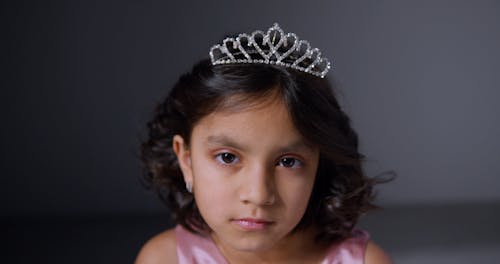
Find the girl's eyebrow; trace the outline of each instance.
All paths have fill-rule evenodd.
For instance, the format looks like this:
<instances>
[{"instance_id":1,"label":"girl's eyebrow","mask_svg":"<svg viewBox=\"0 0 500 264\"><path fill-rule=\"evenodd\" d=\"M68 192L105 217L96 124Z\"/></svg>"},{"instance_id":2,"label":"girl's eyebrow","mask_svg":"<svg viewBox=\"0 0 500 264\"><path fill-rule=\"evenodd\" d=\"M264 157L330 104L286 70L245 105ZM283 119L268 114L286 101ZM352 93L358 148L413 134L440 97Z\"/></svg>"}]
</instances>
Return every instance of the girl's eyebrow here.
<instances>
[{"instance_id":1,"label":"girl's eyebrow","mask_svg":"<svg viewBox=\"0 0 500 264\"><path fill-rule=\"evenodd\" d=\"M226 146L237 149L242 150L246 150L246 146L240 144L231 139L229 136L223 135L212 135L214 136L209 136L207 139L207 143L210 145L221 145Z\"/></svg>"},{"instance_id":2,"label":"girl's eyebrow","mask_svg":"<svg viewBox=\"0 0 500 264\"><path fill-rule=\"evenodd\" d=\"M248 149L248 147L239 143L235 141L230 137L226 135L214 135L207 138L207 143L210 145L221 145L244 151ZM280 147L277 151L281 153L292 152L306 152L310 153L315 152L316 148L309 144L307 144L303 139L299 139L286 146Z\"/></svg>"},{"instance_id":3,"label":"girl's eyebrow","mask_svg":"<svg viewBox=\"0 0 500 264\"><path fill-rule=\"evenodd\" d=\"M309 144L308 144L303 140L298 140L287 146L281 147L279 150L279 152L283 153L288 152L302 152L313 153L316 149L316 148Z\"/></svg>"}]
</instances>

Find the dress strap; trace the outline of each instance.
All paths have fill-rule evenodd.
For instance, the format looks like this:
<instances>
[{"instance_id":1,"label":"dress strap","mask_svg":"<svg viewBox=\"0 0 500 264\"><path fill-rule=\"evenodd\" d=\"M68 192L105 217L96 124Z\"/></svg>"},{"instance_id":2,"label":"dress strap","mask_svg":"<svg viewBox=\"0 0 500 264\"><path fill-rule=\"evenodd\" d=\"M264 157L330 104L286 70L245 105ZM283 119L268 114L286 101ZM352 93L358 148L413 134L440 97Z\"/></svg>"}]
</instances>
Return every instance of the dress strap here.
<instances>
[{"instance_id":1,"label":"dress strap","mask_svg":"<svg viewBox=\"0 0 500 264\"><path fill-rule=\"evenodd\" d=\"M180 225L177 225L175 229L176 238L177 244L177 248L178 264L227 264L227 262L222 255L211 238L209 237L205 237L191 233Z\"/></svg>"},{"instance_id":2,"label":"dress strap","mask_svg":"<svg viewBox=\"0 0 500 264\"><path fill-rule=\"evenodd\" d=\"M346 263L353 264L363 264L366 247L370 237L368 232L358 229L352 230L352 236L345 239L339 242L333 244L330 248L325 258L321 264L342 264Z\"/></svg>"}]
</instances>

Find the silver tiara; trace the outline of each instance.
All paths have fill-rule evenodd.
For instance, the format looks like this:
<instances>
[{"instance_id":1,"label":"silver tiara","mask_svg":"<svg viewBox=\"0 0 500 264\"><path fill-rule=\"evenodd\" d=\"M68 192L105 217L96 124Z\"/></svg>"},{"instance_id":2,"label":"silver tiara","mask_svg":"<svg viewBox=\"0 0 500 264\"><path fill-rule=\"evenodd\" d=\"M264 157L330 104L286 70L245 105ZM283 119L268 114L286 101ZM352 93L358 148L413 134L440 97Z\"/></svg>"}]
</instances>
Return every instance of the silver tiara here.
<instances>
[{"instance_id":1,"label":"silver tiara","mask_svg":"<svg viewBox=\"0 0 500 264\"><path fill-rule=\"evenodd\" d=\"M319 49L315 48L311 49L309 42L305 40L300 40L295 33L285 33L276 22L272 27L268 29L267 34L259 30L254 31L251 35L244 33L240 34L235 38L225 38L222 44L214 45L210 50L209 54L211 59L212 65L227 64L252 63L273 64L291 68L311 74L323 78L330 68L330 63L327 58L322 57Z\"/></svg>"}]
</instances>

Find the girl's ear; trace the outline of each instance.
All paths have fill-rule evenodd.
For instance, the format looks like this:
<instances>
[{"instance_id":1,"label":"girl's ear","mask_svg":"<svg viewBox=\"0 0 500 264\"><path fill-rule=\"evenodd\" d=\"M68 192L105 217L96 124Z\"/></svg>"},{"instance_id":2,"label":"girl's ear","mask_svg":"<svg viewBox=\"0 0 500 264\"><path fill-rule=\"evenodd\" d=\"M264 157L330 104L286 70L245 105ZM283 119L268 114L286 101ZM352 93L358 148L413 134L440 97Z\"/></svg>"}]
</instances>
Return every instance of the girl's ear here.
<instances>
[{"instance_id":1,"label":"girl's ear","mask_svg":"<svg viewBox=\"0 0 500 264\"><path fill-rule=\"evenodd\" d=\"M191 183L192 185L193 179L192 174L191 159L190 152L183 138L179 135L174 135L173 140L173 149L176 155L182 172L186 183Z\"/></svg>"}]
</instances>

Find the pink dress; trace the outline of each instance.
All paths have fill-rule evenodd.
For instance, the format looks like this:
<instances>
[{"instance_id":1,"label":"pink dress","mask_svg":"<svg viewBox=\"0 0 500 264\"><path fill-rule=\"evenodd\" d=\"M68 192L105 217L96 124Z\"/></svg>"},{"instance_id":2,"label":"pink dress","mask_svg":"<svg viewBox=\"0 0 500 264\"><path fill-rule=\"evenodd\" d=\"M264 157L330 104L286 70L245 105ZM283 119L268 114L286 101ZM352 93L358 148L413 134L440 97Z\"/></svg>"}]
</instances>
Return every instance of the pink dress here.
<instances>
[{"instance_id":1,"label":"pink dress","mask_svg":"<svg viewBox=\"0 0 500 264\"><path fill-rule=\"evenodd\" d=\"M203 237L191 233L178 224L175 230L177 242L177 253L179 264L227 264L227 261L220 252L211 238ZM320 264L364 264L364 255L369 236L367 232L360 230L354 230L352 236L339 243L335 243L330 247L326 256Z\"/></svg>"}]
</instances>

